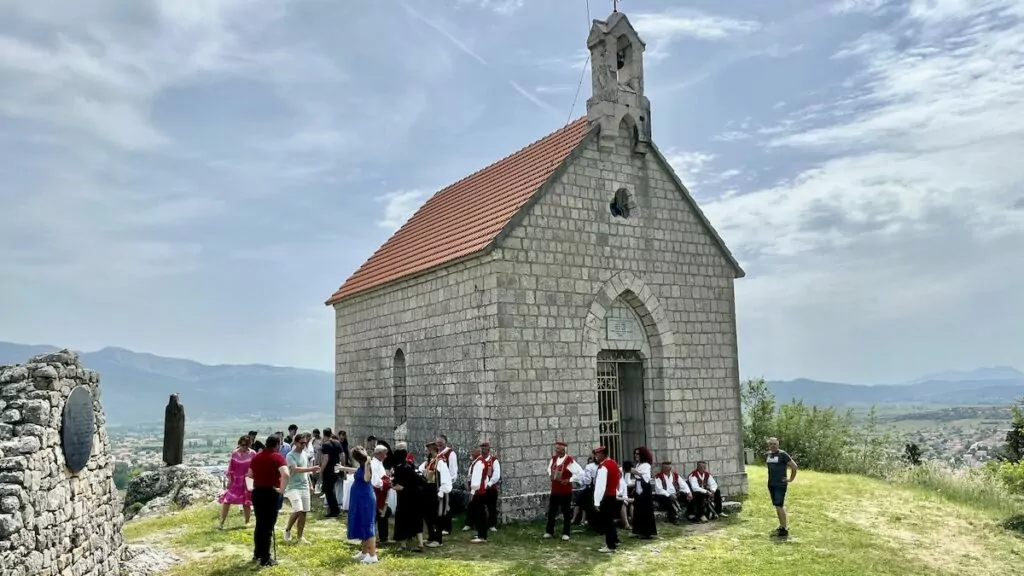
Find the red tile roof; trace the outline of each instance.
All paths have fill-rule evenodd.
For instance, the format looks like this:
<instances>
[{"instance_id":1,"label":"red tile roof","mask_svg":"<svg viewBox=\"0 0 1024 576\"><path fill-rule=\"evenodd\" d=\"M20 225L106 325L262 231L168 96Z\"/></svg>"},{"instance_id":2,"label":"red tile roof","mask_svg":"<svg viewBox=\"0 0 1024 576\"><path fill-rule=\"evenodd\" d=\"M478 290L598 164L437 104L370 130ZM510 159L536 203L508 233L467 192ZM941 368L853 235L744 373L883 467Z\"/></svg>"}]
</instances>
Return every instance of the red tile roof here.
<instances>
[{"instance_id":1,"label":"red tile roof","mask_svg":"<svg viewBox=\"0 0 1024 576\"><path fill-rule=\"evenodd\" d=\"M347 297L450 262L483 251L549 178L576 146L580 144L589 132L587 118L581 118L507 157L437 192L329 298L326 304L331 305Z\"/></svg>"}]
</instances>

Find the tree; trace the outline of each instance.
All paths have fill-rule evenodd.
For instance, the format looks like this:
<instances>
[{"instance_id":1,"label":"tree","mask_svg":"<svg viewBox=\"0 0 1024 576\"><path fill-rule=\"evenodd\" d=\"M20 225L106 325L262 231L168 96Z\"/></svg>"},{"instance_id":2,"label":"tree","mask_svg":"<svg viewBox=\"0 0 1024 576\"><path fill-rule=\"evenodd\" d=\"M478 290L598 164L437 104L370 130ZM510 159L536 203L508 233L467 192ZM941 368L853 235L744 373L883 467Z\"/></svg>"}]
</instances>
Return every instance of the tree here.
<instances>
[{"instance_id":1,"label":"tree","mask_svg":"<svg viewBox=\"0 0 1024 576\"><path fill-rule=\"evenodd\" d=\"M774 434L776 419L776 401L766 382L763 378L747 379L741 388L741 402L743 414L744 447L756 451L762 451L765 446L766 439Z\"/></svg>"}]
</instances>

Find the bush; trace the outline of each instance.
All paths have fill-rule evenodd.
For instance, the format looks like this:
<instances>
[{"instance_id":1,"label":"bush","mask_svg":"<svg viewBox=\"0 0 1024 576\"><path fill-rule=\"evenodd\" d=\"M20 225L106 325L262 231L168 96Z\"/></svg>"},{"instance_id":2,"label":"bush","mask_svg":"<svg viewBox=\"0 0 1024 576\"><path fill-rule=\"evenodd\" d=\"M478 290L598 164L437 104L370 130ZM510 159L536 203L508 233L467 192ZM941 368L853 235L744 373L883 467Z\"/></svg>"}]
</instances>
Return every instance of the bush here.
<instances>
[{"instance_id":1,"label":"bush","mask_svg":"<svg viewBox=\"0 0 1024 576\"><path fill-rule=\"evenodd\" d=\"M1011 462L1004 462L993 468L995 475L999 480L1011 493L1024 496L1024 463L1020 462L1015 463Z\"/></svg>"},{"instance_id":2,"label":"bush","mask_svg":"<svg viewBox=\"0 0 1024 576\"><path fill-rule=\"evenodd\" d=\"M883 477L898 464L898 451L892 438L879 430L874 410L869 414L867 424L859 427L855 425L852 411L841 413L831 407L808 406L799 400L778 406L763 379L751 379L744 384L741 395L744 411L744 447L759 452L763 452L767 437L777 437L784 450L791 454L801 467L827 472L852 473Z\"/></svg>"}]
</instances>

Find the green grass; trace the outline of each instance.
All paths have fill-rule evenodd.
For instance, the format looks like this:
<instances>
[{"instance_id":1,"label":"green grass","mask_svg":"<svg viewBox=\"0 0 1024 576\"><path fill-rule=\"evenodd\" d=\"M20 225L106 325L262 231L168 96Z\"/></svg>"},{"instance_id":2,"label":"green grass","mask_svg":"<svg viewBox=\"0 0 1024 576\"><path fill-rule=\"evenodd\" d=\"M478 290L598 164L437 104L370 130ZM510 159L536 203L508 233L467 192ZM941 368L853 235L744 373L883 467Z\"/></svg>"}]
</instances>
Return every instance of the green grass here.
<instances>
[{"instance_id":1,"label":"green grass","mask_svg":"<svg viewBox=\"0 0 1024 576\"><path fill-rule=\"evenodd\" d=\"M787 499L792 537L782 543L767 536L778 523L766 495L764 470L750 469L751 494L739 516L720 522L682 528L660 523L661 539L644 543L627 538L619 553L609 558L594 551L602 544L598 537L578 533L570 543L540 539L542 528L536 525L503 526L487 545L470 545L468 533L458 532L447 539L444 547L421 555L397 554L383 547L379 565L358 566L349 558L357 549L345 542L344 523L334 520L316 520L306 529L311 546L291 547L278 540L279 567L258 572L269 575L435 575L442 576L511 575L630 575L675 574L693 571L703 576L770 575L869 575L932 576L964 574L1024 575L1024 540L999 526L1004 517L1002 511L986 506L978 507L925 488L904 486L860 477L801 472ZM128 524L124 530L130 542L162 546L188 561L171 573L178 576L234 576L257 573L251 562L251 530L242 529L240 516L233 511L227 531L216 531L216 507L185 510L172 515Z\"/></svg>"}]
</instances>

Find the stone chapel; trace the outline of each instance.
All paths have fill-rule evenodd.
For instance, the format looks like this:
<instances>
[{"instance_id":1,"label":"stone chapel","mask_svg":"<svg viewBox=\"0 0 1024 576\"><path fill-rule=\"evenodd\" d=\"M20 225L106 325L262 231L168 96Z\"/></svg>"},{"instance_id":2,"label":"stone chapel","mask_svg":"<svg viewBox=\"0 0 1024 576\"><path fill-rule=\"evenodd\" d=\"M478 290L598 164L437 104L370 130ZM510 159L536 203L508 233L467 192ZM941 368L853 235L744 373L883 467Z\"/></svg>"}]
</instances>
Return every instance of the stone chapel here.
<instances>
[{"instance_id":1,"label":"stone chapel","mask_svg":"<svg viewBox=\"0 0 1024 576\"><path fill-rule=\"evenodd\" d=\"M506 520L541 515L548 491L547 468L554 441L568 441L570 453L585 459L596 445L606 445L619 462L638 446L648 445L659 461L669 459L682 474L705 459L727 495L746 491L742 437L734 281L745 274L652 140L650 103L644 94L643 42L625 15L615 11L606 21L594 20L586 43L592 55L592 93L585 116L436 193L326 301L336 315L336 426L353 438L402 436L421 458L424 442L443 432L460 455L460 476L465 474L469 449L487 439L502 462L502 515Z\"/></svg>"}]
</instances>

